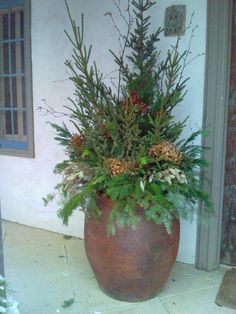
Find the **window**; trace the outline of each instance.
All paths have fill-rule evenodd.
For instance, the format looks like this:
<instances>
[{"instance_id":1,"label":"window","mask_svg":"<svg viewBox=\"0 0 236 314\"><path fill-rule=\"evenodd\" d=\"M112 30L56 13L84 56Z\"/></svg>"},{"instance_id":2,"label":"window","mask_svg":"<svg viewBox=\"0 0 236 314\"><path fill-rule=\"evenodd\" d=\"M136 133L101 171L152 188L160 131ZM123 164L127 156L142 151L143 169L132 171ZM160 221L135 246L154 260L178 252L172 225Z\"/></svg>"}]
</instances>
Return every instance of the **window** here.
<instances>
[{"instance_id":1,"label":"window","mask_svg":"<svg viewBox=\"0 0 236 314\"><path fill-rule=\"evenodd\" d=\"M0 0L0 153L13 155L33 157L33 129L31 71L30 34L30 5L29 0Z\"/></svg>"}]
</instances>

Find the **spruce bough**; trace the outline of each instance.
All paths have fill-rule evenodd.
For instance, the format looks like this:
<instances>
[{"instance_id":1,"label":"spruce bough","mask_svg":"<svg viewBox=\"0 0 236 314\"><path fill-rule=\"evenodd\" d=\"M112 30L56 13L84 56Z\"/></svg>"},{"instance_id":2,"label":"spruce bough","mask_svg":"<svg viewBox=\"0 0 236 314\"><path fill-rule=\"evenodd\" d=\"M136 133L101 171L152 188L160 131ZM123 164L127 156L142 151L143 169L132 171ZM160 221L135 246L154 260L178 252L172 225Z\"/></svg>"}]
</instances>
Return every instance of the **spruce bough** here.
<instances>
[{"instance_id":1,"label":"spruce bough","mask_svg":"<svg viewBox=\"0 0 236 314\"><path fill-rule=\"evenodd\" d=\"M103 194L113 199L114 203L108 226L108 233L115 234L115 221L121 226L129 225L135 228L138 222L137 209L141 207L147 220L164 225L167 231L171 232L172 221L176 217L191 219L194 211L198 210L198 201L202 202L203 213L207 218L213 210L209 195L202 190L199 179L202 170L207 164L202 155L204 148L195 144L196 137L205 133L201 130L192 133L190 137L183 140L181 136L186 124L186 120L178 122L174 118L173 109L182 102L186 93L186 83L188 79L184 77L184 71L190 50L179 53L180 36L178 37L175 46L168 50L164 60L160 60L158 46L159 36L163 30L159 28L153 33L149 32L151 21L149 11L156 4L150 0L128 0L128 9L124 15L120 12L127 25L127 34L118 34L123 45L119 53L110 50L118 69L118 81L115 93L110 86L104 83L103 76L91 58L92 46L87 47L84 43L84 18L82 14L80 27L77 26L66 4L73 34L65 32L73 48L72 59L64 62L71 74L70 79L74 84L74 97L70 99L70 105L65 107L65 114L69 119L75 131L71 131L68 125L51 124L57 133L56 140L64 146L68 158L55 166L55 173L63 174L63 180L56 188L62 197L61 207L58 214L66 225L75 208L80 208L88 215L95 215L99 218L101 211L97 206L97 194ZM45 203L54 198L51 194L45 199Z\"/></svg>"}]
</instances>

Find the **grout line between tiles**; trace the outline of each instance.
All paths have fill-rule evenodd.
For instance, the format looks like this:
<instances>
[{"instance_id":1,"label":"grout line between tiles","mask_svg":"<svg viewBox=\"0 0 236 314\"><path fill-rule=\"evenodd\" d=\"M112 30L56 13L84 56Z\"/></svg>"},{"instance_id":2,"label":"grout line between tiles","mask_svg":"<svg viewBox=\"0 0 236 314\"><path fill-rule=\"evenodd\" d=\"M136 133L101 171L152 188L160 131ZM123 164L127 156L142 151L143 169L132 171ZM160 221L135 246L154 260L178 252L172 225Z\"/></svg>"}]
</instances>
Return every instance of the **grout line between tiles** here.
<instances>
[{"instance_id":1,"label":"grout line between tiles","mask_svg":"<svg viewBox=\"0 0 236 314\"><path fill-rule=\"evenodd\" d=\"M61 242L59 241L51 241L52 243L42 244L34 243L25 243L18 245L20 246L14 247L6 247L10 245L7 243L5 243L5 251L8 252L13 252L22 251L22 247L23 249L27 248L32 249L30 248L35 248L36 244L37 246L37 250L48 248L57 245L58 247L61 246ZM14 245L13 243L12 245Z\"/></svg>"},{"instance_id":2,"label":"grout line between tiles","mask_svg":"<svg viewBox=\"0 0 236 314\"><path fill-rule=\"evenodd\" d=\"M168 314L172 314L169 310L166 305L163 301L164 300L161 300L160 296L159 299L161 303L167 312Z\"/></svg>"},{"instance_id":3,"label":"grout line between tiles","mask_svg":"<svg viewBox=\"0 0 236 314\"><path fill-rule=\"evenodd\" d=\"M214 288L219 288L219 285L215 285L217 286L207 287L209 288L204 288L200 289L200 288L195 290L189 291L184 291L180 293L170 295L166 296L159 296L160 300L170 298L174 298L172 297L178 296L197 293L204 291L210 290Z\"/></svg>"},{"instance_id":4,"label":"grout line between tiles","mask_svg":"<svg viewBox=\"0 0 236 314\"><path fill-rule=\"evenodd\" d=\"M72 280L71 273L70 269L71 267L68 254L66 246L66 244L63 244L66 258L67 264L68 274L70 278L71 285L73 290L73 295L75 300L75 304L77 305L78 314L80 313L79 310L79 297L76 292L74 284L74 281Z\"/></svg>"},{"instance_id":5,"label":"grout line between tiles","mask_svg":"<svg viewBox=\"0 0 236 314\"><path fill-rule=\"evenodd\" d=\"M220 283L222 279L220 280L210 279L212 278L207 278L201 275L202 274L197 275L187 274L183 272L174 272L176 273L172 273L172 275L179 274L177 275L192 277L190 278L195 278L202 279L208 281L212 281L218 283ZM223 278L224 274L222 274L222 278Z\"/></svg>"},{"instance_id":6,"label":"grout line between tiles","mask_svg":"<svg viewBox=\"0 0 236 314\"><path fill-rule=\"evenodd\" d=\"M5 243L7 234L7 230L4 230L3 243L4 245Z\"/></svg>"}]
</instances>

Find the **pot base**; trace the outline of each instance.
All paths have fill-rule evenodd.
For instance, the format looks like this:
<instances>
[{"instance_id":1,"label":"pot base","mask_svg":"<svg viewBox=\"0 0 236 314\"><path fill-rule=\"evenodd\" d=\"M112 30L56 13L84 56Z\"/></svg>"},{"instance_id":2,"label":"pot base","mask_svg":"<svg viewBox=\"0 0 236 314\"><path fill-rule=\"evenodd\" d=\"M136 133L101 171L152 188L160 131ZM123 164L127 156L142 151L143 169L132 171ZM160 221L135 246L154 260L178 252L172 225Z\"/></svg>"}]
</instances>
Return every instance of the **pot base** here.
<instances>
[{"instance_id":1,"label":"pot base","mask_svg":"<svg viewBox=\"0 0 236 314\"><path fill-rule=\"evenodd\" d=\"M88 259L101 289L104 293L113 298L123 301L135 302L147 300L156 297L167 279L176 259L179 241L179 220L175 219L173 223L172 234L168 234L163 226L147 221L141 213L140 220L135 230L128 226L122 228L118 228L114 236L107 237L107 225L113 204L111 199L101 196L98 200L99 207L102 208L102 216L99 221L92 217L88 218L85 223L85 248Z\"/></svg>"}]
</instances>

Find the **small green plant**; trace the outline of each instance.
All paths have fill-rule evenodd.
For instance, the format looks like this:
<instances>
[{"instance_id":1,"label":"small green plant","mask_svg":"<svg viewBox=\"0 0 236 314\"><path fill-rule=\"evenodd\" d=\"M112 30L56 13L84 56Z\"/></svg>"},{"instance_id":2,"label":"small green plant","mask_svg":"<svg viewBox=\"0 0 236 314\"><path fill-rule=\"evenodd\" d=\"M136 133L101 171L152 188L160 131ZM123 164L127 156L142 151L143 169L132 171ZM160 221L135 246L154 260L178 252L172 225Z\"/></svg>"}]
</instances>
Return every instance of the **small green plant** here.
<instances>
[{"instance_id":1,"label":"small green plant","mask_svg":"<svg viewBox=\"0 0 236 314\"><path fill-rule=\"evenodd\" d=\"M114 204L108 229L111 234L115 233L114 220L122 226L127 224L135 227L138 221L137 208L142 208L147 219L158 224L164 224L168 232L171 232L172 220L176 217L191 219L193 212L197 210L199 199L203 204L203 212L207 217L213 210L209 197L201 188L199 178L202 168L208 165L202 157L203 147L195 144L196 138L205 133L201 130L194 132L186 139L181 138L187 120L176 122L173 111L183 100L186 93L186 83L188 79L183 76L190 50L179 53L180 37L178 37L175 46L169 49L164 59L160 59L158 47L159 36L163 30L159 28L150 34L149 30L151 19L148 13L156 3L150 0L128 0L126 15L120 10L121 15L127 26L127 34L119 34L119 41L123 44L119 53L110 50L118 67L118 81L115 92L110 86L105 84L103 75L98 69L96 63L90 60L92 47L84 45L84 16L81 17L81 27L77 26L67 7L72 30L72 34L65 32L73 48L72 58L64 63L71 73L70 80L75 84L74 98L69 98L71 105L65 107L64 115L70 118L72 129L68 125L51 123L57 134L56 139L64 148L68 158L55 167L55 173L64 175L62 182L56 187L63 199L59 214L65 225L75 209L80 207L86 214L99 216L101 209L97 207L97 194L103 194L112 198ZM54 196L50 195L45 201L52 200ZM112 12L105 13L113 19Z\"/></svg>"},{"instance_id":2,"label":"small green plant","mask_svg":"<svg viewBox=\"0 0 236 314\"><path fill-rule=\"evenodd\" d=\"M6 298L7 291L7 282L5 278L0 275L0 314L19 314L18 306L17 302L13 300L10 298Z\"/></svg>"}]
</instances>

